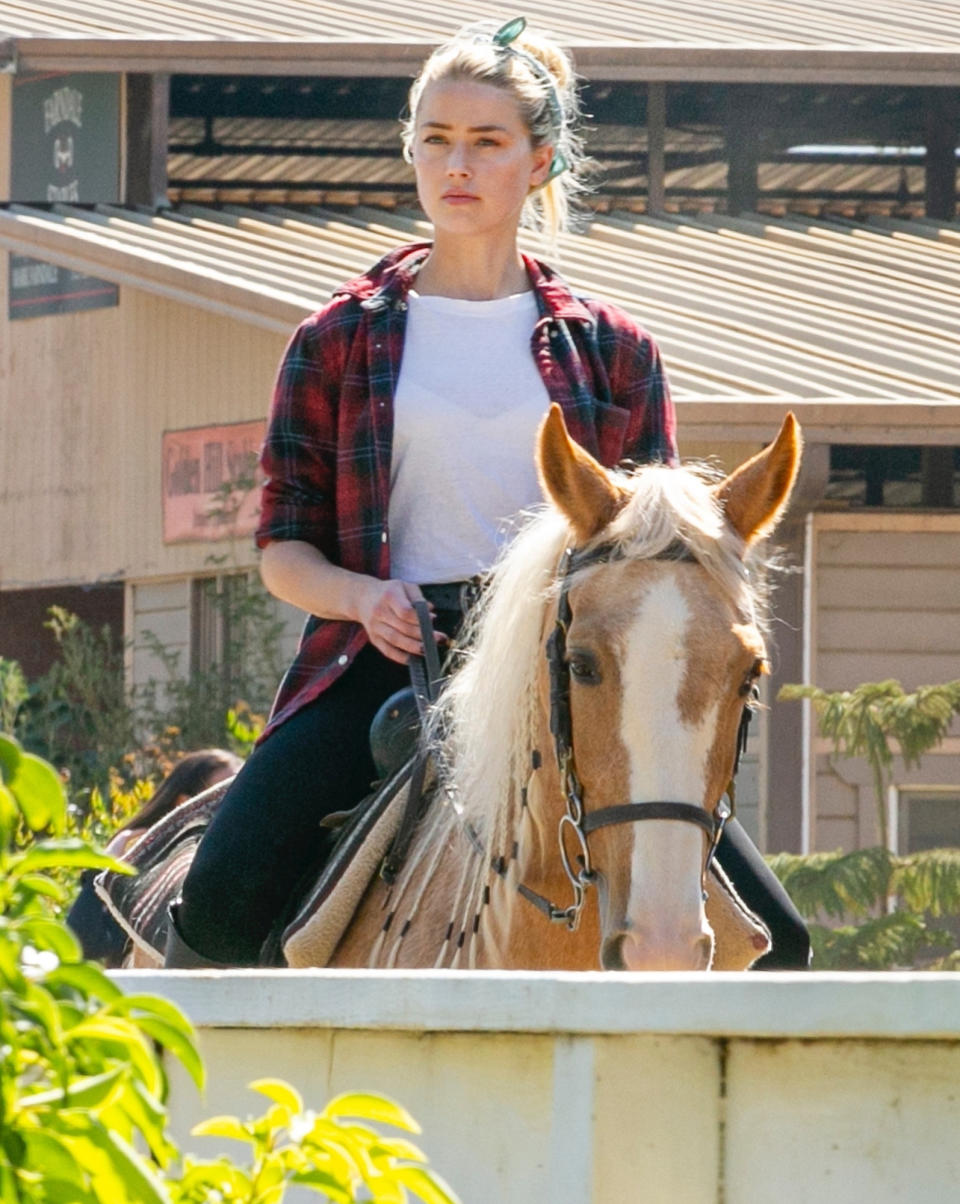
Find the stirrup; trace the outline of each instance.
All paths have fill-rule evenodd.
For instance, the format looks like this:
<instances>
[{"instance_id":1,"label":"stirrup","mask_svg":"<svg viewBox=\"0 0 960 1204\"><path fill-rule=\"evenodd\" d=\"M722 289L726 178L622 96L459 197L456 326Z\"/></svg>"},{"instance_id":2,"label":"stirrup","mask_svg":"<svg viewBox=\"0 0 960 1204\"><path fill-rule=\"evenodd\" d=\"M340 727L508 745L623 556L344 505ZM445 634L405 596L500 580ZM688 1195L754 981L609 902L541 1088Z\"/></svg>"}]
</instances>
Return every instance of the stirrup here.
<instances>
[{"instance_id":1,"label":"stirrup","mask_svg":"<svg viewBox=\"0 0 960 1204\"><path fill-rule=\"evenodd\" d=\"M165 953L164 968L185 969L226 969L230 968L227 964L210 959L199 953L188 944L180 929L177 918L177 904L170 904L167 909L168 921L168 933Z\"/></svg>"}]
</instances>

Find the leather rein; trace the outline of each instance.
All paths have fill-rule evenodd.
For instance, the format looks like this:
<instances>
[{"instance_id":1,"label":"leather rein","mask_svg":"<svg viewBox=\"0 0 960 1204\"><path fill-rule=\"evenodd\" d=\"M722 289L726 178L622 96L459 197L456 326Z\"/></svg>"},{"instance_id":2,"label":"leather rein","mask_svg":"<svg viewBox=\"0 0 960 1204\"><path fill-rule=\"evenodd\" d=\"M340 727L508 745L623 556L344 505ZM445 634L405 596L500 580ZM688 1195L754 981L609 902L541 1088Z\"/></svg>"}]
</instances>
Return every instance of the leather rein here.
<instances>
[{"instance_id":1,"label":"leather rein","mask_svg":"<svg viewBox=\"0 0 960 1204\"><path fill-rule=\"evenodd\" d=\"M559 571L560 586L556 619L546 647L550 684L550 728L567 809L559 821L558 838L561 860L574 895L571 903L563 908L521 883L516 890L553 922L565 924L569 931L577 931L589 888L596 883L596 873L592 868L587 836L602 827L652 820L671 820L694 824L703 829L708 841L701 877L701 890L706 898L706 880L727 822L734 812L733 781L746 748L756 691L744 707L737 732L733 773L727 792L729 803L722 796L711 813L699 805L674 801L631 802L587 812L584 807L582 787L576 773L573 745L570 666L567 657L567 637L573 616L569 594L574 574L587 567L624 558L622 545L609 542L587 550L566 549ZM677 539L654 558L692 561L696 560L685 544ZM566 841L572 836L577 850L571 860Z\"/></svg>"}]
</instances>

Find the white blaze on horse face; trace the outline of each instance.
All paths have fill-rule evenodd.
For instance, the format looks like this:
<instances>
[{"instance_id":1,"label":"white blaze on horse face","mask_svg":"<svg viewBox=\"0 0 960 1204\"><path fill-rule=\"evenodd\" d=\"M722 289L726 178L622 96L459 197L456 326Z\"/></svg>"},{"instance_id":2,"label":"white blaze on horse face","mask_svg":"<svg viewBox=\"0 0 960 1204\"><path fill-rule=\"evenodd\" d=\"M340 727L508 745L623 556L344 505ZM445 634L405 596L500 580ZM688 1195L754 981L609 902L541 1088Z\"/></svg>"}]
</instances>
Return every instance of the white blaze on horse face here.
<instances>
[{"instance_id":1,"label":"white blaze on horse face","mask_svg":"<svg viewBox=\"0 0 960 1204\"><path fill-rule=\"evenodd\" d=\"M669 801L701 805L705 796L709 755L714 742L717 705L708 705L693 724L682 718L679 701L688 666L688 630L696 620L673 572L664 572L646 589L627 635L622 666L621 736L629 758L630 802ZM623 922L631 946L645 945L654 960L669 960L668 950L683 951L694 947L707 930L701 891L701 873L705 852L705 835L699 826L679 821L656 820L632 824L631 886Z\"/></svg>"}]
</instances>

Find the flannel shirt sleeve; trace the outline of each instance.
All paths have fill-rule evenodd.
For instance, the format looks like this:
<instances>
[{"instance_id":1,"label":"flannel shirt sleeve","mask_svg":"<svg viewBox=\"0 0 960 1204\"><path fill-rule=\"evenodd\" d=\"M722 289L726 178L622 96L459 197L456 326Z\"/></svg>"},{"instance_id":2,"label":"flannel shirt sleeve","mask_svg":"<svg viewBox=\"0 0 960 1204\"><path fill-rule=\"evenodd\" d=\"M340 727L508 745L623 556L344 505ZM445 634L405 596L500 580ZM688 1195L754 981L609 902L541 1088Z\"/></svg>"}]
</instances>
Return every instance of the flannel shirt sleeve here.
<instances>
[{"instance_id":1,"label":"flannel shirt sleeve","mask_svg":"<svg viewBox=\"0 0 960 1204\"><path fill-rule=\"evenodd\" d=\"M275 540L302 540L312 544L331 558L336 548L335 486L337 451L337 408L343 360L342 325L322 322L326 310L303 323L292 336L279 367L260 464L266 478L262 490L260 516L255 538L260 549Z\"/></svg>"},{"instance_id":2,"label":"flannel shirt sleeve","mask_svg":"<svg viewBox=\"0 0 960 1204\"><path fill-rule=\"evenodd\" d=\"M607 366L612 403L628 411L629 417L624 437L623 459L641 463L657 461L672 465L678 464L676 437L676 414L660 352L653 338L626 313L615 306L604 306L598 316L598 338L601 354Z\"/></svg>"}]
</instances>

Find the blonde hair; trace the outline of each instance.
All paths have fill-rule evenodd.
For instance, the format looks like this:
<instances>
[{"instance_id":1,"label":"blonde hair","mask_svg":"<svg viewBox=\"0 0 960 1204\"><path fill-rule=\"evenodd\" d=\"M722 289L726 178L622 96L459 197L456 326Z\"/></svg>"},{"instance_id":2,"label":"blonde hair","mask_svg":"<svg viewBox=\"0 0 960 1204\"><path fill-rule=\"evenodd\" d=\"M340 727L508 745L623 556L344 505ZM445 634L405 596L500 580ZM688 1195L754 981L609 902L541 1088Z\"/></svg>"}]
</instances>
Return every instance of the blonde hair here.
<instances>
[{"instance_id":1,"label":"blonde hair","mask_svg":"<svg viewBox=\"0 0 960 1204\"><path fill-rule=\"evenodd\" d=\"M534 148L548 144L554 148L554 164L564 163L566 167L531 193L524 207L522 223L540 231L551 245L561 231L570 228L572 203L587 187L580 177L587 165L578 126L580 110L576 75L569 55L549 38L525 30L505 47L494 41L495 24L486 22L466 27L431 53L410 89L407 114L403 127L404 157L411 162L418 106L425 88L441 80L464 79L492 85L510 92L516 101Z\"/></svg>"}]
</instances>

